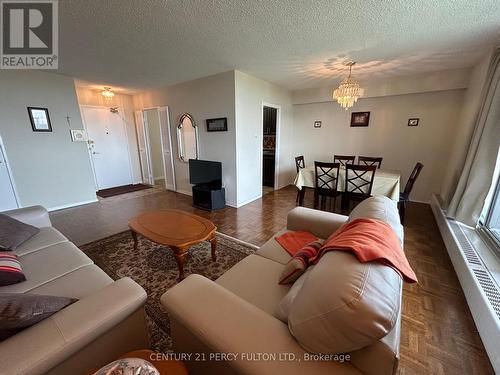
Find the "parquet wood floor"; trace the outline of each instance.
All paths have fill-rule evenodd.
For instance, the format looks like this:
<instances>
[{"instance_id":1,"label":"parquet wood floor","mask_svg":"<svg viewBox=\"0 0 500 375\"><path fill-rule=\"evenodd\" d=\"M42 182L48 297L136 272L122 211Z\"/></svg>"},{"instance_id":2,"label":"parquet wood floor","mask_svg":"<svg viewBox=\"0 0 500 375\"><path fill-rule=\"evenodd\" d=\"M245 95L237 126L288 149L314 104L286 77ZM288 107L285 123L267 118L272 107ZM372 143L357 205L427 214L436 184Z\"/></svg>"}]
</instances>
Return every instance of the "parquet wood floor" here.
<instances>
[{"instance_id":1,"label":"parquet wood floor","mask_svg":"<svg viewBox=\"0 0 500 375\"><path fill-rule=\"evenodd\" d=\"M419 279L419 284L405 284L403 295L403 312L401 342L401 359L398 373L402 375L421 374L494 374L449 258L429 206L424 204L411 203L407 211L405 234L405 252ZM176 208L185 210L210 219L217 225L220 232L260 246L286 224L286 213L295 206L296 191L294 187L286 188L266 194L260 199L238 209L229 207L213 213L202 211L191 207L191 197L171 192L163 192L130 198L104 200L97 203L50 213L54 225L78 245L102 238L127 229L127 219L143 211L160 208ZM312 207L312 194L307 192L304 206Z\"/></svg>"}]
</instances>

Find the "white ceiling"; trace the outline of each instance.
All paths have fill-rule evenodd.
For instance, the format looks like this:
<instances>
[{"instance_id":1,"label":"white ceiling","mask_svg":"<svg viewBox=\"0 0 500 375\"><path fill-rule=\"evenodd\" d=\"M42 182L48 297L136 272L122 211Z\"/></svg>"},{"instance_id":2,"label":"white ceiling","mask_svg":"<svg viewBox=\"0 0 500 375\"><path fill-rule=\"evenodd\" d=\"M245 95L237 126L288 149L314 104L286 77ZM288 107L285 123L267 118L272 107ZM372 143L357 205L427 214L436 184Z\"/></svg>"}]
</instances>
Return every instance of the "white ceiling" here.
<instances>
[{"instance_id":1,"label":"white ceiling","mask_svg":"<svg viewBox=\"0 0 500 375\"><path fill-rule=\"evenodd\" d=\"M486 50L500 41L500 0L346 0L342 1L288 0L260 1L248 0L63 0L59 2L60 51L59 72L88 81L139 90L176 83L235 69L240 70L290 89L298 89L336 85L345 73L342 63L348 59L358 61L353 74L358 78L377 78L467 67L472 66Z\"/></svg>"}]
</instances>

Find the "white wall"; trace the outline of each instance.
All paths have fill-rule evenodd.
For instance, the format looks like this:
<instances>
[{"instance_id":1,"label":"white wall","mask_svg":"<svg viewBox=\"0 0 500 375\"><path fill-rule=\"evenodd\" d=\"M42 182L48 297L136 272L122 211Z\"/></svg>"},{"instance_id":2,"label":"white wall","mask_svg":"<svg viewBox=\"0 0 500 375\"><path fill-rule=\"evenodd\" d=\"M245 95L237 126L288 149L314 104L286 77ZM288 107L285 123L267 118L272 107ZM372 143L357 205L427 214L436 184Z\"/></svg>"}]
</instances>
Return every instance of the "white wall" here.
<instances>
[{"instance_id":1,"label":"white wall","mask_svg":"<svg viewBox=\"0 0 500 375\"><path fill-rule=\"evenodd\" d=\"M12 71L2 70L0 74L0 134L3 139L22 207L39 204L51 209L58 207L96 200L93 177L86 145L82 142L71 142L70 129L83 129L73 78L40 71ZM48 108L53 132L32 132L27 110L27 106L44 107ZM70 126L67 121L66 116L70 116Z\"/></svg>"},{"instance_id":2,"label":"white wall","mask_svg":"<svg viewBox=\"0 0 500 375\"><path fill-rule=\"evenodd\" d=\"M293 146L294 155L304 155L307 165L312 165L314 161L333 161L333 154L380 156L384 158L382 168L393 169L402 171L401 190L403 188L416 162L421 161L424 167L412 194L412 200L429 201L432 193L440 193L452 145L451 141L458 131L461 107L463 102L464 89L434 92L360 99L351 110L345 111L337 103L332 101L321 103L294 105L294 123ZM351 111L371 111L369 127L350 128ZM408 118L420 118L419 127L407 127ZM317 129L312 126L315 120L322 120L322 127Z\"/></svg>"},{"instance_id":3,"label":"white wall","mask_svg":"<svg viewBox=\"0 0 500 375\"><path fill-rule=\"evenodd\" d=\"M238 188L238 206L243 205L261 196L262 192L262 146L263 142L262 117L262 107L263 103L280 106L280 114L278 134L277 154L279 169L279 173L277 177L277 186L281 188L291 183L293 179L294 166L292 160L293 123L292 112L293 112L290 92L275 85L241 72L235 70L236 135L237 178Z\"/></svg>"},{"instance_id":4,"label":"white wall","mask_svg":"<svg viewBox=\"0 0 500 375\"><path fill-rule=\"evenodd\" d=\"M121 94L117 94L110 100L105 99L98 90L94 90L86 87L81 87L77 86L76 89L78 101L79 105L86 105L106 107L118 107L123 109L123 120L126 126L126 131L129 145L128 150L129 150L132 169L132 176L134 184L142 182L142 178L137 139L135 124L133 98L131 95Z\"/></svg>"},{"instance_id":5,"label":"white wall","mask_svg":"<svg viewBox=\"0 0 500 375\"><path fill-rule=\"evenodd\" d=\"M178 157L176 127L181 115L186 112L191 114L198 125L199 133L199 141L200 159L221 161L223 166L223 182L226 188L226 198L227 204L236 206L237 202L236 179L235 111L234 79L234 71L223 73L155 90L147 91L133 97L136 110L156 106L169 106L174 156L174 165L176 177L177 191L191 195L191 186L189 182L189 175L188 164L181 161ZM228 132L207 132L205 119L227 117L228 121Z\"/></svg>"},{"instance_id":6,"label":"white wall","mask_svg":"<svg viewBox=\"0 0 500 375\"><path fill-rule=\"evenodd\" d=\"M455 135L452 140L453 144L448 163L448 168L444 178L443 186L440 193L445 209L451 199L459 179L462 172L462 167L464 164L475 125L475 121L478 113L481 101L481 96L491 58L492 50L479 60L472 70L469 78L468 85L460 113L460 117Z\"/></svg>"}]
</instances>

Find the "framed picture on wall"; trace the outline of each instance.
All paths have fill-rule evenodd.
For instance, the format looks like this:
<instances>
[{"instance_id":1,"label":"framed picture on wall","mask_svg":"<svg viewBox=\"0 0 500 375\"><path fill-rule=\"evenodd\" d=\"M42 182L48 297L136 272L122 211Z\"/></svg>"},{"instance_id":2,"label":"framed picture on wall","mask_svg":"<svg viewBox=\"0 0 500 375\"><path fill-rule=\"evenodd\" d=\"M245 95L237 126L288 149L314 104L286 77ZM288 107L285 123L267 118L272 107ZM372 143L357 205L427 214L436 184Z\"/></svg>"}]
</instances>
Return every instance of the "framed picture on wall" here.
<instances>
[{"instance_id":1,"label":"framed picture on wall","mask_svg":"<svg viewBox=\"0 0 500 375\"><path fill-rule=\"evenodd\" d=\"M52 132L52 129L50 120L48 110L47 108L33 107L27 107L31 124L33 131L38 132Z\"/></svg>"},{"instance_id":2,"label":"framed picture on wall","mask_svg":"<svg viewBox=\"0 0 500 375\"><path fill-rule=\"evenodd\" d=\"M351 117L351 122L350 126L353 127L368 127L369 124L370 112L352 112Z\"/></svg>"},{"instance_id":3,"label":"framed picture on wall","mask_svg":"<svg viewBox=\"0 0 500 375\"><path fill-rule=\"evenodd\" d=\"M215 118L213 119L208 119L206 120L207 130L209 132L228 131L227 122L227 118Z\"/></svg>"},{"instance_id":4,"label":"framed picture on wall","mask_svg":"<svg viewBox=\"0 0 500 375\"><path fill-rule=\"evenodd\" d=\"M418 126L419 122L419 118L412 118L408 119L408 126Z\"/></svg>"}]
</instances>

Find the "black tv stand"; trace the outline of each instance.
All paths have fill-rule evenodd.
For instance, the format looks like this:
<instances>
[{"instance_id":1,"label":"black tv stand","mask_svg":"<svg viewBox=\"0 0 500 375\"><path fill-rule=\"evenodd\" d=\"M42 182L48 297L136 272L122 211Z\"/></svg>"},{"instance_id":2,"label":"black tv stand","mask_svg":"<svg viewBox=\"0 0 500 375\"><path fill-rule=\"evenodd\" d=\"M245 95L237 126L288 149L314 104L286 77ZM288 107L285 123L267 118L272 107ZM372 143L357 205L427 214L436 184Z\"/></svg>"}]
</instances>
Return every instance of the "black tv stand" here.
<instances>
[{"instance_id":1,"label":"black tv stand","mask_svg":"<svg viewBox=\"0 0 500 375\"><path fill-rule=\"evenodd\" d=\"M199 184L192 187L193 206L202 209L211 211L221 209L225 207L225 189L219 184Z\"/></svg>"}]
</instances>

